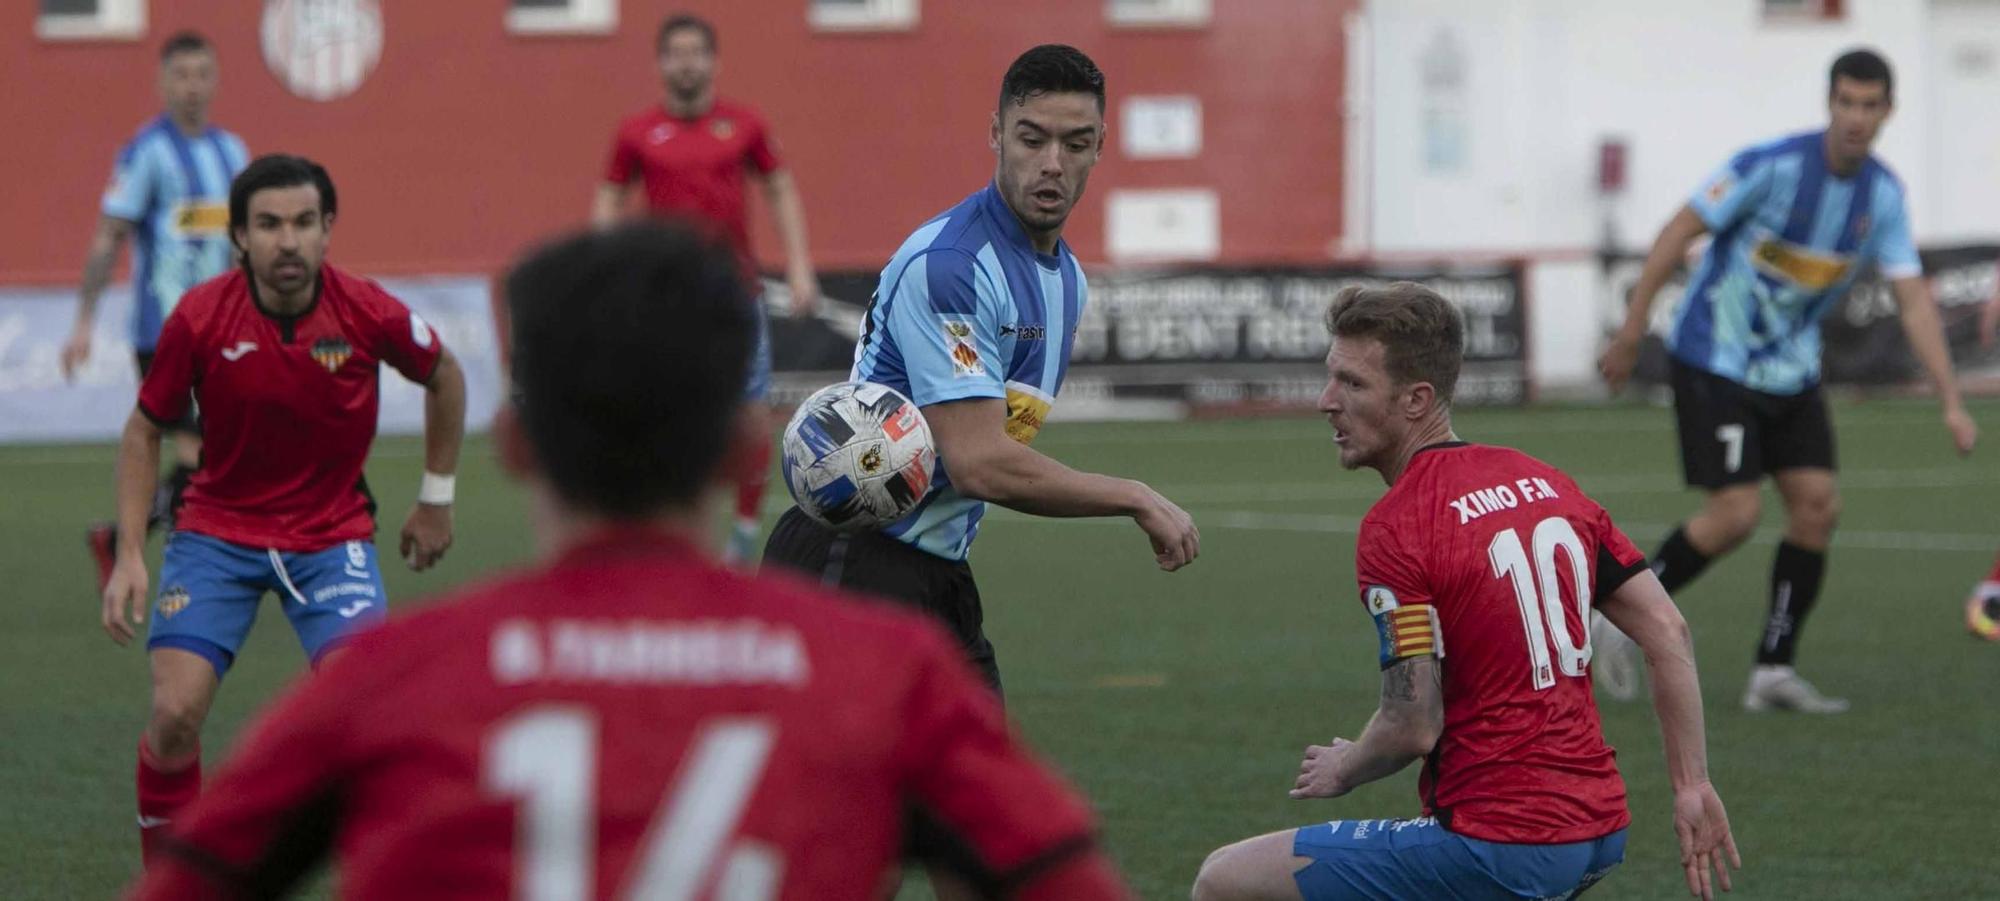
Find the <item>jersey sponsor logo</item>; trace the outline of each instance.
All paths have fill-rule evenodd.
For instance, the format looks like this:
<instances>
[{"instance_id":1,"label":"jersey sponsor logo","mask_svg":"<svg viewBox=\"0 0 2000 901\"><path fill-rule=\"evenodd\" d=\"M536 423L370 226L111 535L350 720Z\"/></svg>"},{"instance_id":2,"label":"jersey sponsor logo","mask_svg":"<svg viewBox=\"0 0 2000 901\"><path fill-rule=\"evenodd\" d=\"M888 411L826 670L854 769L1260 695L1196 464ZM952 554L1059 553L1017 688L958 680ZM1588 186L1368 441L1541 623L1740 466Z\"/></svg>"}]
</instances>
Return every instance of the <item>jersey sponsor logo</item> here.
<instances>
[{"instance_id":1,"label":"jersey sponsor logo","mask_svg":"<svg viewBox=\"0 0 2000 901\"><path fill-rule=\"evenodd\" d=\"M156 607L159 616L163 619L170 619L190 605L191 597L189 593L183 586L172 586L162 592L157 602Z\"/></svg>"},{"instance_id":2,"label":"jersey sponsor logo","mask_svg":"<svg viewBox=\"0 0 2000 901\"><path fill-rule=\"evenodd\" d=\"M228 208L225 203L202 199L190 199L182 202L176 207L170 220L177 235L184 238L205 238L226 236L228 229Z\"/></svg>"},{"instance_id":3,"label":"jersey sponsor logo","mask_svg":"<svg viewBox=\"0 0 2000 901\"><path fill-rule=\"evenodd\" d=\"M310 348L311 356L330 373L335 372L352 356L352 346L343 338L330 336L318 340Z\"/></svg>"},{"instance_id":4,"label":"jersey sponsor logo","mask_svg":"<svg viewBox=\"0 0 2000 901\"><path fill-rule=\"evenodd\" d=\"M414 312L410 312L410 323L412 340L420 348L429 349L434 339L432 330L424 319Z\"/></svg>"},{"instance_id":5,"label":"jersey sponsor logo","mask_svg":"<svg viewBox=\"0 0 2000 901\"><path fill-rule=\"evenodd\" d=\"M1009 437L1024 445L1031 444L1039 432L1052 408L1053 398L1034 386L1019 382L1009 381L1006 385L1007 418L1005 424L1005 430Z\"/></svg>"},{"instance_id":6,"label":"jersey sponsor logo","mask_svg":"<svg viewBox=\"0 0 2000 901\"><path fill-rule=\"evenodd\" d=\"M1851 261L1844 258L1825 255L1774 237L1767 237L1754 246L1751 257L1754 266L1762 273L1786 280L1801 288L1812 291L1825 291L1841 281L1851 269Z\"/></svg>"},{"instance_id":7,"label":"jersey sponsor logo","mask_svg":"<svg viewBox=\"0 0 2000 901\"><path fill-rule=\"evenodd\" d=\"M1038 341L1045 340L1046 334L1046 327L1041 325L1018 327L1012 324L1001 325L999 331L1001 336L1015 336L1017 340L1030 341Z\"/></svg>"},{"instance_id":8,"label":"jersey sponsor logo","mask_svg":"<svg viewBox=\"0 0 2000 901\"><path fill-rule=\"evenodd\" d=\"M221 349L220 354L226 361L235 362L247 354L258 349L258 344L253 341L238 341L235 346Z\"/></svg>"}]
</instances>

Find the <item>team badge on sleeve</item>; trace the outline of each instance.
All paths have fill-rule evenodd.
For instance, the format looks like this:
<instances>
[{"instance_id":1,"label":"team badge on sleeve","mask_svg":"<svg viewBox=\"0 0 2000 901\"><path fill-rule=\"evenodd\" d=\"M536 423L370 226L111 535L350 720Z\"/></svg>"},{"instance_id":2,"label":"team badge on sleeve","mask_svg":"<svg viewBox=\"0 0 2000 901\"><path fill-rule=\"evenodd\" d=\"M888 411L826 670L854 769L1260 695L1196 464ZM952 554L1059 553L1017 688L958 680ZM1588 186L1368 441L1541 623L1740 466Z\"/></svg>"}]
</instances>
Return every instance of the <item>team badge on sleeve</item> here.
<instances>
[{"instance_id":1,"label":"team badge on sleeve","mask_svg":"<svg viewBox=\"0 0 2000 901\"><path fill-rule=\"evenodd\" d=\"M985 373L981 358L974 344L972 324L956 319L941 320L942 331L946 339L948 353L952 362L954 377L976 377Z\"/></svg>"},{"instance_id":2,"label":"team badge on sleeve","mask_svg":"<svg viewBox=\"0 0 2000 901\"><path fill-rule=\"evenodd\" d=\"M431 347L433 339L432 330L423 318L412 311L409 318L413 342L420 348L427 349Z\"/></svg>"},{"instance_id":3,"label":"team badge on sleeve","mask_svg":"<svg viewBox=\"0 0 2000 901\"><path fill-rule=\"evenodd\" d=\"M1391 588L1377 585L1369 587L1364 594L1364 601L1376 624L1380 645L1379 662L1383 669L1404 658L1429 654L1444 657L1443 645L1435 608L1428 604L1401 605Z\"/></svg>"}]
</instances>

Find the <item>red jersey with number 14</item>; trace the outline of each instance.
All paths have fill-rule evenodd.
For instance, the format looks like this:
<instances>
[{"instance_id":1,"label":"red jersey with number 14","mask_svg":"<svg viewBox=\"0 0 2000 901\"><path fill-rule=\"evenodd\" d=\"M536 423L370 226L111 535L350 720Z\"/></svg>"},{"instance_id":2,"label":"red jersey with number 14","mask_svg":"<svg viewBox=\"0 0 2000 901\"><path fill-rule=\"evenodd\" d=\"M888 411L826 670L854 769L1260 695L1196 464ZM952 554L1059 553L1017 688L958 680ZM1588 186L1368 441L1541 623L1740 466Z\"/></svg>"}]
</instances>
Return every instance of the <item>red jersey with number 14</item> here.
<instances>
[{"instance_id":1,"label":"red jersey with number 14","mask_svg":"<svg viewBox=\"0 0 2000 901\"><path fill-rule=\"evenodd\" d=\"M898 858L906 814L921 807L961 840L991 889L1076 877L1094 858L1088 808L1011 738L999 706L940 628L917 614L847 600L801 581L735 572L704 560L690 544L654 532L601 534L548 566L472 588L356 637L348 652L302 682L251 730L196 804L170 826L165 860L150 867L138 898L263 895L332 849L339 854L343 896L364 899L545 898L738 898L859 901L881 898L884 875ZM1065 882L1044 890L1086 900L1118 895Z\"/></svg>"},{"instance_id":2,"label":"red jersey with number 14","mask_svg":"<svg viewBox=\"0 0 2000 901\"><path fill-rule=\"evenodd\" d=\"M1423 449L1363 520L1356 550L1360 593L1384 640L1383 666L1403 657L1432 652L1441 660L1444 732L1425 764L1418 785L1426 810L1452 831L1486 841L1555 845L1600 838L1629 824L1624 786L1602 732L1588 673L1590 607L1645 567L1645 559L1604 511L1559 470L1516 450L1452 442Z\"/></svg>"},{"instance_id":3,"label":"red jersey with number 14","mask_svg":"<svg viewBox=\"0 0 2000 901\"><path fill-rule=\"evenodd\" d=\"M140 389L138 409L157 423L173 422L186 414L191 389L199 405L204 443L201 465L188 486L176 527L247 546L301 552L372 537L374 527L361 477L378 420L380 363L386 362L414 382L428 382L444 349L430 326L374 282L323 265L317 295L306 312L286 318L272 315L256 300L250 278L240 269L198 285L181 300L162 328L155 357Z\"/></svg>"}]
</instances>

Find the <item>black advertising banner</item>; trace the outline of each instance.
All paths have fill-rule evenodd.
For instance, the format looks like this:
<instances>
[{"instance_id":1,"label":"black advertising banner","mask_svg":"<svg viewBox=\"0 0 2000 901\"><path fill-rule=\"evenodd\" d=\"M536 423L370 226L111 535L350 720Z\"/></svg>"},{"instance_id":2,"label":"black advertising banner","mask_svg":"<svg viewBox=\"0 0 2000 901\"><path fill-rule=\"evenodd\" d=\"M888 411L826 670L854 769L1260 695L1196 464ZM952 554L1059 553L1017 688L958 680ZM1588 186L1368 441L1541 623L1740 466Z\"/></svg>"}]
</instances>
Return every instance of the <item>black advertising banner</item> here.
<instances>
[{"instance_id":1,"label":"black advertising banner","mask_svg":"<svg viewBox=\"0 0 2000 901\"><path fill-rule=\"evenodd\" d=\"M1063 398L1177 401L1192 407L1311 408L1325 383L1324 359L1329 345L1323 317L1332 298L1346 286L1405 280L1425 282L1465 314L1467 351L1457 398L1467 404L1519 404L1528 398L1523 269L1507 265L1457 269L1259 268L1092 272L1089 301L1079 324ZM877 280L872 272L823 275L824 310L818 319L773 321L773 344L778 400L788 403L845 374L858 324Z\"/></svg>"},{"instance_id":2,"label":"black advertising banner","mask_svg":"<svg viewBox=\"0 0 2000 901\"><path fill-rule=\"evenodd\" d=\"M1863 276L1822 322L1822 380L1833 385L1894 386L1923 381L1925 377L1905 338L1890 285L1871 274ZM1926 277L1940 310L1955 367L1960 371L1989 369L2000 363L2000 351L1979 346L1977 327L1981 307L1994 296L2000 277L2000 245L1981 244L1937 247L1920 250ZM1685 271L1663 288L1655 303L1651 330L1634 377L1644 383L1666 382L1666 352L1660 337L1670 328L1685 289ZM1624 300L1637 280L1643 259L1635 255L1616 258L1611 264L1603 305L1605 335L1616 329L1623 318Z\"/></svg>"}]
</instances>

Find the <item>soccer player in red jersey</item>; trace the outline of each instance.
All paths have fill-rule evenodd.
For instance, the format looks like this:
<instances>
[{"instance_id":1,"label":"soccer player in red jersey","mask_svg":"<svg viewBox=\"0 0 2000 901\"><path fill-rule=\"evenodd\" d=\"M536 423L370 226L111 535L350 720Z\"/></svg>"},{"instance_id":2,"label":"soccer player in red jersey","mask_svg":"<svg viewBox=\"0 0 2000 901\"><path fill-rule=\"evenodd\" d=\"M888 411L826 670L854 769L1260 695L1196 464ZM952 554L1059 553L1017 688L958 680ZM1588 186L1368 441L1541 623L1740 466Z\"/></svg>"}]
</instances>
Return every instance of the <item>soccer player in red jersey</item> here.
<instances>
[{"instance_id":1,"label":"soccer player in red jersey","mask_svg":"<svg viewBox=\"0 0 2000 901\"><path fill-rule=\"evenodd\" d=\"M592 221L603 228L618 220L628 186L636 176L642 183L646 210L654 216L687 217L715 231L737 255L749 285L759 285L757 264L750 247L746 177L759 183L785 250L793 315L807 315L817 306L819 289L809 256L803 207L793 178L780 159L768 126L753 107L716 95L717 35L709 21L682 13L665 19L656 36L656 61L666 89L665 100L623 121L616 132L611 158L593 204ZM743 472L727 558L740 564L755 559L767 472ZM757 348L744 390L752 400L762 402L769 393L771 361L761 298L755 289L750 294L758 312Z\"/></svg>"},{"instance_id":2,"label":"soccer player in red jersey","mask_svg":"<svg viewBox=\"0 0 2000 901\"><path fill-rule=\"evenodd\" d=\"M146 622L145 521L154 491L163 427L187 415L191 391L203 410L204 450L165 550L147 643L152 679L151 713L137 754L138 817L145 856L152 859L160 831L201 789L199 733L218 687L249 631L264 593L275 592L312 665L323 666L354 632L381 621L387 604L372 539L375 505L363 478L363 466L376 429L381 362L426 387L425 470L419 497L401 532L401 552L414 570L429 568L451 544L452 480L463 430L465 388L462 373L427 323L372 281L347 274L323 262L337 208L334 185L323 167L302 158L280 155L258 158L233 180L229 195L230 230L241 268L194 287L167 318L135 409L124 429L118 472L118 559L102 599L102 626L121 646L135 637L134 624Z\"/></svg>"},{"instance_id":3,"label":"soccer player in red jersey","mask_svg":"<svg viewBox=\"0 0 2000 901\"><path fill-rule=\"evenodd\" d=\"M356 898L874 899L881 897L910 805L935 813L971 850L972 879L994 896L1090 900L1127 896L1108 860L1093 848L1086 806L1009 736L999 706L946 635L921 615L843 599L807 582L722 568L704 546L713 501L739 468L764 465L766 434L740 394L756 328L731 254L683 227L642 224L572 238L539 251L508 277L514 397L493 426L501 462L529 485L542 563L449 597L355 639L352 652L293 690L254 727L203 799L173 827L164 864L149 870L138 898L281 893L310 865L337 848L342 894Z\"/></svg>"},{"instance_id":4,"label":"soccer player in red jersey","mask_svg":"<svg viewBox=\"0 0 2000 901\"><path fill-rule=\"evenodd\" d=\"M1623 784L1601 732L1589 679L1589 612L1597 608L1640 644L1654 669L1654 697L1675 797L1673 817L1689 889L1705 897L1730 886L1728 864L1740 865L1722 803L1707 778L1702 709L1688 628L1637 550L1599 507L1559 470L1514 450L1459 442L1451 427L1450 402L1462 358L1462 325L1450 304L1420 284L1346 288L1329 309L1329 382L1318 404L1330 421L1342 467L1376 469L1391 487L1362 521L1356 556L1359 596L1381 636L1382 701L1357 740L1307 748L1291 797L1334 798L1421 760L1421 818L1340 820L1251 838L1214 852L1199 871L1196 899L1571 898L1622 861L1628 817Z\"/></svg>"}]
</instances>

